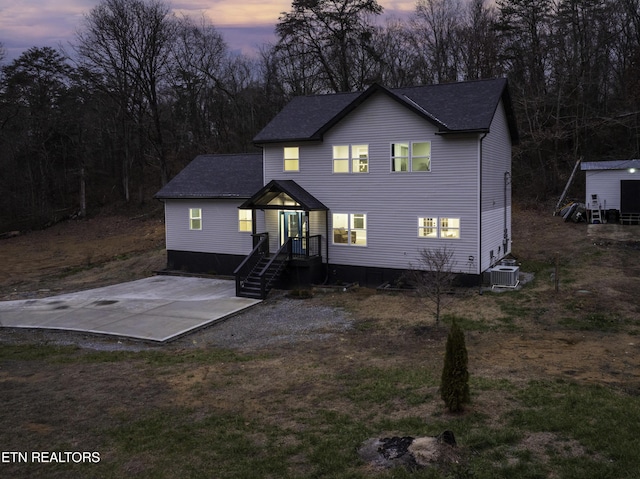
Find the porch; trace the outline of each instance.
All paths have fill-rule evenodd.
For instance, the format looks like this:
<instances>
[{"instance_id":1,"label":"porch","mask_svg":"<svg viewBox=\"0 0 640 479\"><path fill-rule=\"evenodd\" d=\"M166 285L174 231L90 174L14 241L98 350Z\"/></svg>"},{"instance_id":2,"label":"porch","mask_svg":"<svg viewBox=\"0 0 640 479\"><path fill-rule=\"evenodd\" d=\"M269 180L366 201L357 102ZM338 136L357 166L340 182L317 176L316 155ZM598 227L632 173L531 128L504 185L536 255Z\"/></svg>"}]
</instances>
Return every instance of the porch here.
<instances>
[{"instance_id":1,"label":"porch","mask_svg":"<svg viewBox=\"0 0 640 479\"><path fill-rule=\"evenodd\" d=\"M273 180L238 208L251 210L253 245L253 249L234 272L236 280L236 294L239 296L264 299L272 287L288 288L306 286L324 279L323 250L328 251L328 208L292 180ZM266 231L257 234L258 212L260 212ZM321 228L325 230L323 236Z\"/></svg>"}]
</instances>

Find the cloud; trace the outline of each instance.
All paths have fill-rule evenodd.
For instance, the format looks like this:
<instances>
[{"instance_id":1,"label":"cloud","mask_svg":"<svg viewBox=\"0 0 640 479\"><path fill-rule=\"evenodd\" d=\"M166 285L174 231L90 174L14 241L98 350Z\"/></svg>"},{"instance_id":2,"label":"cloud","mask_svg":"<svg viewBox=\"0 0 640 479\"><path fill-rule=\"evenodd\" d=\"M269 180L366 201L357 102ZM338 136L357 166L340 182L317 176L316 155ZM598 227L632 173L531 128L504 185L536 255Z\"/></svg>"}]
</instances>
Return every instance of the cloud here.
<instances>
[{"instance_id":1,"label":"cloud","mask_svg":"<svg viewBox=\"0 0 640 479\"><path fill-rule=\"evenodd\" d=\"M8 54L6 60L10 61L29 48L35 47L67 45L74 40L75 33L81 27L83 17L91 11L102 0L7 0L0 8L0 41L6 49ZM255 50L265 42L273 41L273 32L281 13L291 10L292 0L166 0L176 13L188 15L196 19L204 15L219 29L232 49L244 51ZM415 0L378 0L385 9L384 16L403 15L415 8Z\"/></svg>"},{"instance_id":2,"label":"cloud","mask_svg":"<svg viewBox=\"0 0 640 479\"><path fill-rule=\"evenodd\" d=\"M172 3L175 11L197 17L203 14L210 19L215 26L236 26L275 25L281 13L290 9L292 1L286 0L244 0L240 2L232 0L190 1L185 0Z\"/></svg>"}]
</instances>

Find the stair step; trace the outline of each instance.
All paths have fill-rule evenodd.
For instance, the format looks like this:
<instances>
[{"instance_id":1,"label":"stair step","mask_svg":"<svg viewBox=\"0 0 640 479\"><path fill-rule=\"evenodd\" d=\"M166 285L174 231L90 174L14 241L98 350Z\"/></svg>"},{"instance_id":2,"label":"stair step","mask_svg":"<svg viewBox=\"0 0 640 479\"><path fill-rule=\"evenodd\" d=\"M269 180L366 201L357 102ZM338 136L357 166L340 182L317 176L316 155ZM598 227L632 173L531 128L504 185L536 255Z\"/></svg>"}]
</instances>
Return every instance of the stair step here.
<instances>
[{"instance_id":1,"label":"stair step","mask_svg":"<svg viewBox=\"0 0 640 479\"><path fill-rule=\"evenodd\" d=\"M263 299L261 294L259 292L257 293L248 292L244 291L242 291L238 293L238 296L243 297L255 299Z\"/></svg>"}]
</instances>

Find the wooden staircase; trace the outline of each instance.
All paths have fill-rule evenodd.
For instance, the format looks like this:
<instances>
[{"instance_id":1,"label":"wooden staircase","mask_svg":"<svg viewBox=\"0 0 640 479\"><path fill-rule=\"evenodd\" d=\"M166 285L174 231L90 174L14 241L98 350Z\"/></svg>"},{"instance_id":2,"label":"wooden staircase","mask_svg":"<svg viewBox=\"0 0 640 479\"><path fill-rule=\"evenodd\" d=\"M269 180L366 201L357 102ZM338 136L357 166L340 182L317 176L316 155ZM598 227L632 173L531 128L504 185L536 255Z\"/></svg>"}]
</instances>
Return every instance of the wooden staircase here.
<instances>
[{"instance_id":1,"label":"wooden staircase","mask_svg":"<svg viewBox=\"0 0 640 479\"><path fill-rule=\"evenodd\" d=\"M262 234L260 239L252 251L234 272L236 280L236 296L259 299L265 299L267 295L279 278L286 267L291 258L292 244L291 238L281 246L279 250L273 255L269 254L268 239L268 234Z\"/></svg>"},{"instance_id":2,"label":"wooden staircase","mask_svg":"<svg viewBox=\"0 0 640 479\"><path fill-rule=\"evenodd\" d=\"M240 282L239 289L236 293L236 296L259 299L265 299L267 295L285 268L288 261L288 257L280 257L279 259L277 254L272 256L265 256L261 257L256 265L244 280Z\"/></svg>"}]
</instances>

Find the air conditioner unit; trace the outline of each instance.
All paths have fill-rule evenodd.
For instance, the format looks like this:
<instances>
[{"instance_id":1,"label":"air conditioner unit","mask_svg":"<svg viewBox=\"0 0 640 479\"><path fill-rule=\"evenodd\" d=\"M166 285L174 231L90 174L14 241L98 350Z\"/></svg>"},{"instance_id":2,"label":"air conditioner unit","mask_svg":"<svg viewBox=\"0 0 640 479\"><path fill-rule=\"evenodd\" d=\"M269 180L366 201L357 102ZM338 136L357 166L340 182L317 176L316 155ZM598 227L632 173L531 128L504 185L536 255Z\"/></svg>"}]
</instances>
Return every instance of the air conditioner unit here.
<instances>
[{"instance_id":1,"label":"air conditioner unit","mask_svg":"<svg viewBox=\"0 0 640 479\"><path fill-rule=\"evenodd\" d=\"M519 266L506 266L500 265L490 269L490 277L492 288L497 287L504 287L515 288L519 283Z\"/></svg>"}]
</instances>

